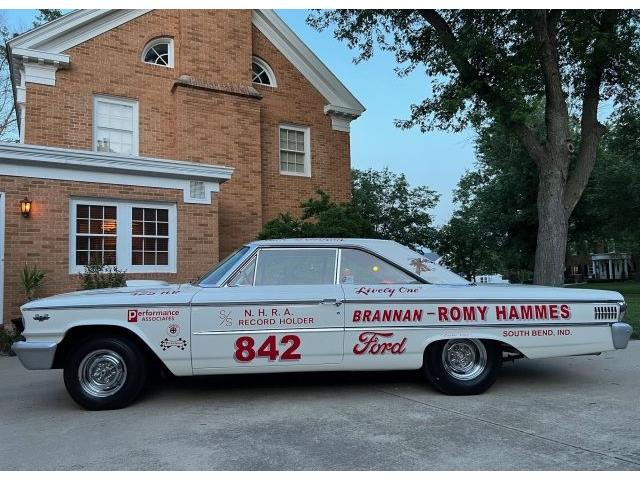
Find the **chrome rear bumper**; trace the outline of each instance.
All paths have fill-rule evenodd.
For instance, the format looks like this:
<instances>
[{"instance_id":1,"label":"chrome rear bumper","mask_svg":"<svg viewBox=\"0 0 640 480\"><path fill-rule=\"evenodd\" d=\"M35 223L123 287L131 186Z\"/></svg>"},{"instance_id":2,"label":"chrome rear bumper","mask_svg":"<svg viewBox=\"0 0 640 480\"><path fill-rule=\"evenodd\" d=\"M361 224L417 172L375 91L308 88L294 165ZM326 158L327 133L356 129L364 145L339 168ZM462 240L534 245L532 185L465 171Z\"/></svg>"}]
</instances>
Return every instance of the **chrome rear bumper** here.
<instances>
[{"instance_id":1,"label":"chrome rear bumper","mask_svg":"<svg viewBox=\"0 0 640 480\"><path fill-rule=\"evenodd\" d=\"M13 344L12 349L17 355L24 367L31 370L51 369L57 347L57 343L47 342L37 342L21 341Z\"/></svg>"},{"instance_id":2,"label":"chrome rear bumper","mask_svg":"<svg viewBox=\"0 0 640 480\"><path fill-rule=\"evenodd\" d=\"M632 328L629 324L619 322L611 324L611 330L612 334L613 344L616 349L622 349L626 348L632 333Z\"/></svg>"}]
</instances>

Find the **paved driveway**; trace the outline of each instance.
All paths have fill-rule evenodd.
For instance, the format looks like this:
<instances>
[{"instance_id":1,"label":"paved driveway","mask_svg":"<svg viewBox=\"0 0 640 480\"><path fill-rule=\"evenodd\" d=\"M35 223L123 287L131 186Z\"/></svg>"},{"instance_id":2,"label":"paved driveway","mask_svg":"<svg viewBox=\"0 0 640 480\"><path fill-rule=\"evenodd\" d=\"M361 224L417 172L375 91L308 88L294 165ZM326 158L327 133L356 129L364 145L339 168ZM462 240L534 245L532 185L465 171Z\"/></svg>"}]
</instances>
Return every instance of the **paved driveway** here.
<instances>
[{"instance_id":1,"label":"paved driveway","mask_svg":"<svg viewBox=\"0 0 640 480\"><path fill-rule=\"evenodd\" d=\"M9 469L604 469L640 470L640 341L634 341L628 349L598 356L522 361L505 365L500 379L488 393L474 397L445 397L435 392L414 372L242 376L171 380L166 384L154 387L134 406L119 411L87 412L74 405L65 392L60 371L27 372L15 358L0 357L0 470Z\"/></svg>"}]
</instances>

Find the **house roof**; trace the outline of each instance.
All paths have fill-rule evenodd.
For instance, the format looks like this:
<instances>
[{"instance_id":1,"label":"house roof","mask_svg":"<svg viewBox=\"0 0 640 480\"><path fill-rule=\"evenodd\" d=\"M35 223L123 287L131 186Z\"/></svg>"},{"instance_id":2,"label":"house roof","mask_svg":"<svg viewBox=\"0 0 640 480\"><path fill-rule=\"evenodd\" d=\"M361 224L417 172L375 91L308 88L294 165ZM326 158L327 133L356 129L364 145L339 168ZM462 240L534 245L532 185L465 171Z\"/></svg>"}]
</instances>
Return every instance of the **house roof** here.
<instances>
[{"instance_id":1,"label":"house roof","mask_svg":"<svg viewBox=\"0 0 640 480\"><path fill-rule=\"evenodd\" d=\"M75 10L61 17L13 38L7 42L12 60L36 62L42 64L52 64L59 68L64 68L71 61L69 55L62 52L145 14L152 10L101 9L103 10ZM273 10L261 9L252 12L252 22L265 36L301 73L326 99L325 113L350 118L357 118L366 109L355 97Z\"/></svg>"}]
</instances>

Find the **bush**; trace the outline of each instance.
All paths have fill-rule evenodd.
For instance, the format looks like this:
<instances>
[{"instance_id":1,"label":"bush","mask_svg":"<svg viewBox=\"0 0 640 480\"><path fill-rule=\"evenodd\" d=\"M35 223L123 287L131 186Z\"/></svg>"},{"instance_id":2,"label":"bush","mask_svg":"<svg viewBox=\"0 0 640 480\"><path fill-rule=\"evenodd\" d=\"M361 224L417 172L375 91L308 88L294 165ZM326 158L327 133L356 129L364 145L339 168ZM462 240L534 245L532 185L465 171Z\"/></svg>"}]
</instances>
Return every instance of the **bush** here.
<instances>
[{"instance_id":1,"label":"bush","mask_svg":"<svg viewBox=\"0 0 640 480\"><path fill-rule=\"evenodd\" d=\"M82 289L84 290L122 287L126 286L126 271L120 270L116 267L107 266L98 264L99 265L93 265L85 266L85 272L80 274L79 275L81 281Z\"/></svg>"}]
</instances>

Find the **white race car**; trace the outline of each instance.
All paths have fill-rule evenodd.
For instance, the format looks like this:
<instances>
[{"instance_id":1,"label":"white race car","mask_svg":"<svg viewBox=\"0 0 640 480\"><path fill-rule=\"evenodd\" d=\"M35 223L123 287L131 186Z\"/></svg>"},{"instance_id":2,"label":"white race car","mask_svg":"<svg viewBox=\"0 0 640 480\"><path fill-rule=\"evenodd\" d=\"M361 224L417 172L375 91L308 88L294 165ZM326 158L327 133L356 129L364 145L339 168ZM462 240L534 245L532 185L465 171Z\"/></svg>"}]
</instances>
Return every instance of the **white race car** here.
<instances>
[{"instance_id":1,"label":"white race car","mask_svg":"<svg viewBox=\"0 0 640 480\"><path fill-rule=\"evenodd\" d=\"M479 394L493 384L504 359L593 354L626 347L632 331L629 325L621 322L626 307L622 296L617 292L529 286L474 285L408 248L392 241L357 239L292 239L253 242L239 249L194 284L171 285L164 282L132 281L124 288L73 292L33 301L22 307L26 340L13 347L26 369L64 369L64 382L73 400L91 410L125 407L137 398L151 367L162 365L177 376L271 372L422 369L430 383L446 394Z\"/></svg>"}]
</instances>

